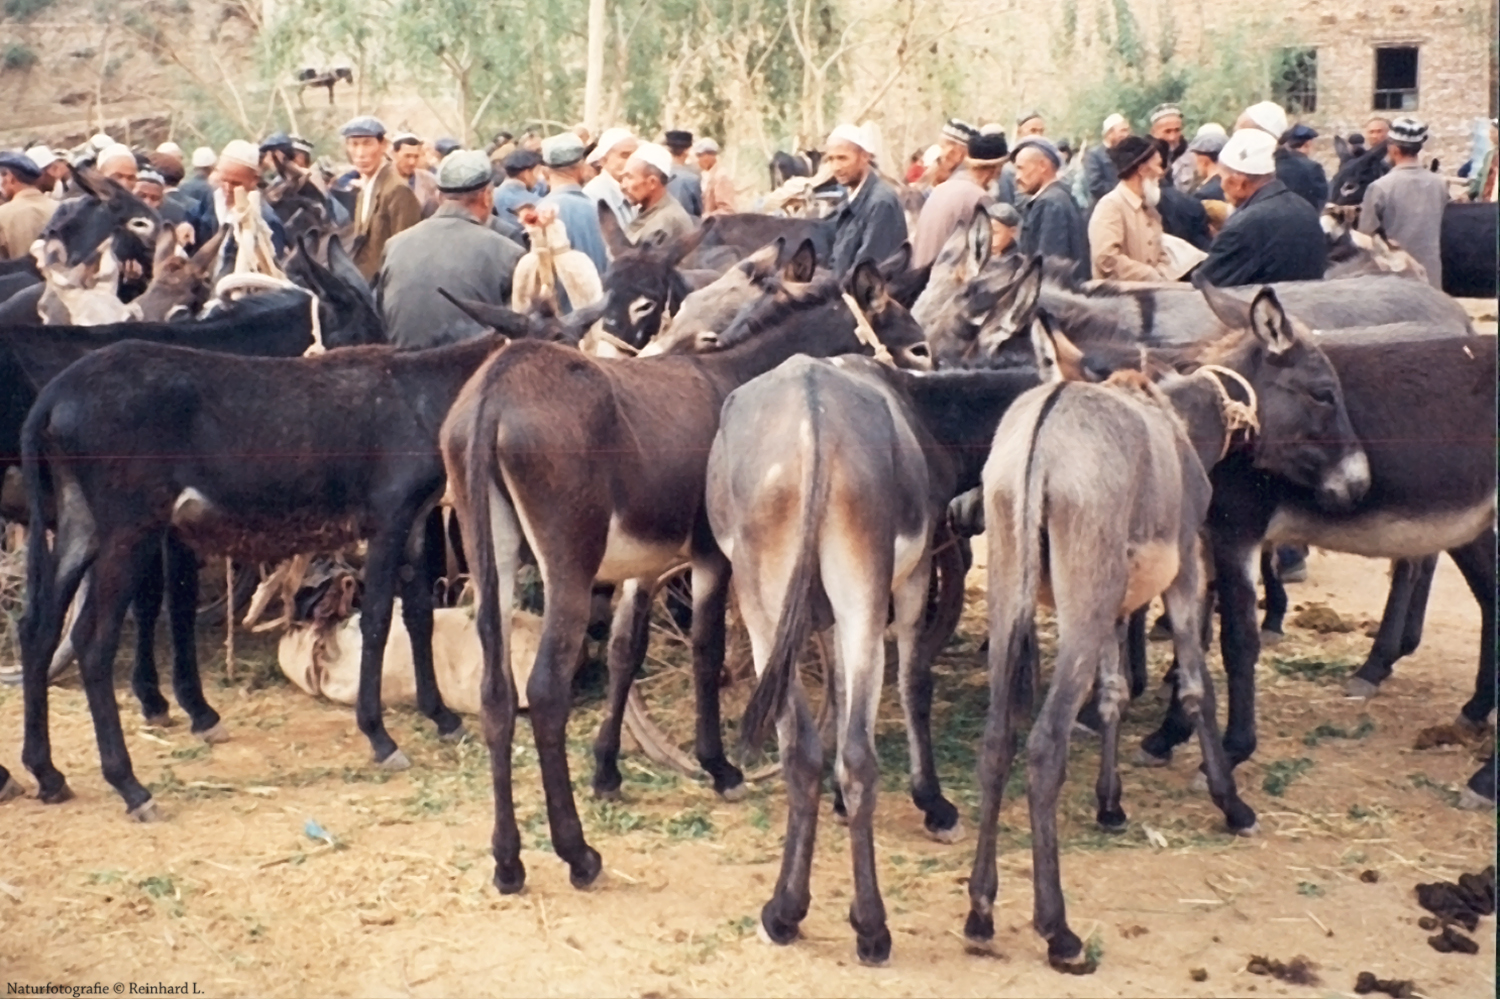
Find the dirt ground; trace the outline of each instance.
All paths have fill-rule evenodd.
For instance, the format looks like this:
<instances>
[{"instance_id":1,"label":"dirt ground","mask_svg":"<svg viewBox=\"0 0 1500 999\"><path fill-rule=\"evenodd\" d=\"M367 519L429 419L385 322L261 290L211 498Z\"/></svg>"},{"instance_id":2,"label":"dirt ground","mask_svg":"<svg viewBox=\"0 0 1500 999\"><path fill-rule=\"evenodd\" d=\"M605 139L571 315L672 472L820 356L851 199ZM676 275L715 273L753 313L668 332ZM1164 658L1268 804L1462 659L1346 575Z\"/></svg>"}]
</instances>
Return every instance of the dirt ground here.
<instances>
[{"instance_id":1,"label":"dirt ground","mask_svg":"<svg viewBox=\"0 0 1500 999\"><path fill-rule=\"evenodd\" d=\"M589 801L587 743L600 716L597 691L584 691L571 731L573 774L590 839L606 858L601 888L577 893L550 851L529 727L519 727L517 789L530 880L522 896L502 897L490 886L488 755L476 740L441 745L423 718L398 710L387 720L416 766L395 776L374 772L349 708L312 701L279 678L268 642L242 638L237 682L225 680L221 636L203 636L209 692L234 738L210 749L178 726L147 730L123 680L118 688L133 763L168 815L163 823L135 825L100 775L84 699L75 682L53 691L56 758L79 797L59 807L27 798L0 805L0 978L13 983L192 983L202 995L706 995L1328 996L1350 994L1358 971L1414 980L1421 996L1494 996L1495 923L1480 924L1478 956L1435 953L1418 927L1413 885L1482 869L1496 854L1495 816L1451 807L1475 763L1470 749L1411 750L1417 729L1451 720L1471 684L1480 619L1457 571L1445 560L1436 580L1423 646L1370 703L1345 700L1338 684L1370 644L1362 629L1380 613L1387 581L1383 563L1313 553L1309 582L1290 587L1295 605L1327 604L1352 631L1321 635L1297 626L1261 659L1260 750L1237 774L1246 799L1261 817L1258 838L1231 838L1208 798L1188 790L1198 754L1189 748L1167 770L1124 770L1128 831L1107 837L1092 825L1096 744L1076 740L1063 807L1063 875L1073 929L1103 953L1094 976L1065 978L1046 967L1044 945L1030 928L1030 858L1024 800L1006 802L994 952L968 952L961 937L973 836L955 847L929 842L904 791L905 745L890 683L879 741L886 783L876 821L881 880L896 946L889 968L860 968L846 920L851 884L846 830L820 821L812 909L799 942L782 950L758 942L754 922L775 881L785 811L778 779L755 788L746 802L723 804L705 787L628 756L623 802ZM939 667L935 729L943 782L973 828L972 752L987 695L979 652L982 580L971 573L970 611ZM685 737L689 713L671 639L660 636L645 690L655 713ZM1321 984L1291 985L1244 970L1251 955L1312 960ZM0 688L0 755L19 772L20 691ZM1161 708L1150 695L1132 707L1131 744L1157 719ZM334 845L308 836L308 819L333 836ZM744 692L729 693L731 718Z\"/></svg>"}]
</instances>

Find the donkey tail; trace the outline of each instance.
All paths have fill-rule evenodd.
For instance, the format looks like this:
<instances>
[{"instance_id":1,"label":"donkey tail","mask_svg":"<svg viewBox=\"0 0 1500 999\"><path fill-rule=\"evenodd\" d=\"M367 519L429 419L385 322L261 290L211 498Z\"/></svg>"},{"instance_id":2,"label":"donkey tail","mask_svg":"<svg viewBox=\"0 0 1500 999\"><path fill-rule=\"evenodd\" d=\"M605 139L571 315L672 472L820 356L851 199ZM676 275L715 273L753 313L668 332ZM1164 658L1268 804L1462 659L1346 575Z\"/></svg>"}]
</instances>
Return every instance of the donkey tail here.
<instances>
[{"instance_id":1,"label":"donkey tail","mask_svg":"<svg viewBox=\"0 0 1500 999\"><path fill-rule=\"evenodd\" d=\"M784 596L772 646L763 671L747 705L740 731L741 748L745 751L756 751L763 742L768 730L784 710L795 674L797 661L811 630L811 593L818 574L819 516L827 501L830 474L823 461L816 385L810 373L807 383L808 423L810 431L805 442L802 499L798 529L799 548Z\"/></svg>"}]
</instances>

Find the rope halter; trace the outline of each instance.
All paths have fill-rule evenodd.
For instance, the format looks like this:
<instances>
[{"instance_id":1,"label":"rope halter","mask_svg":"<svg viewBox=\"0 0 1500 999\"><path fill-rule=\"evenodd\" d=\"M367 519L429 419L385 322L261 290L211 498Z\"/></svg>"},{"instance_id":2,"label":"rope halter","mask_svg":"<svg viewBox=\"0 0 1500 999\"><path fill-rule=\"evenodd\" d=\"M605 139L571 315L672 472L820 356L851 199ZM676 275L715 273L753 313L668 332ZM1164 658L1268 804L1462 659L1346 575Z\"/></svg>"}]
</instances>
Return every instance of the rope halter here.
<instances>
[{"instance_id":1,"label":"rope halter","mask_svg":"<svg viewBox=\"0 0 1500 999\"><path fill-rule=\"evenodd\" d=\"M1225 434L1220 456L1221 461L1227 454L1235 431L1244 430L1250 435L1259 432L1258 405L1256 393L1247 379L1232 369L1218 365L1206 364L1199 367L1195 373L1203 374L1215 387L1220 397L1221 411L1225 424ZM1248 402L1241 402L1231 397L1223 381L1214 375L1222 376L1238 383L1244 389Z\"/></svg>"},{"instance_id":2,"label":"rope halter","mask_svg":"<svg viewBox=\"0 0 1500 999\"><path fill-rule=\"evenodd\" d=\"M895 367L895 361L886 346L880 341L855 297L847 291L842 294L843 300L853 316L855 324L855 334L862 344L871 348L877 361Z\"/></svg>"}]
</instances>

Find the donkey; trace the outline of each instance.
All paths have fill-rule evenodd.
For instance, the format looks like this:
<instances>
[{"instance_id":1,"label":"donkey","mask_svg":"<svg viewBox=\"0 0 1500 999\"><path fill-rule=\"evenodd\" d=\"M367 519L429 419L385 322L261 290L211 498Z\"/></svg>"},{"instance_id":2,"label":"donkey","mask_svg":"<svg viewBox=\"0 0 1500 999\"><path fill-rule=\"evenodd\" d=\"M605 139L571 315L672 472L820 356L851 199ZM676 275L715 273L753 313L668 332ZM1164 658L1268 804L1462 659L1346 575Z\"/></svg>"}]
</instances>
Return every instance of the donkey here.
<instances>
[{"instance_id":1,"label":"donkey","mask_svg":"<svg viewBox=\"0 0 1500 999\"><path fill-rule=\"evenodd\" d=\"M913 801L925 812L928 832L942 842L955 842L963 833L955 808L941 796L933 763L929 727L934 643L920 641L919 630L928 599L933 540L947 504L965 477L977 478L980 461L965 462L965 444L987 440L1009 402L1037 381L1035 372L924 374L897 371L858 356L823 361L797 356L737 389L726 399L708 463L706 506L715 537L735 572L737 596L760 678L740 731L744 743L753 749L775 721L791 805L782 871L774 896L761 911L761 935L779 944L790 944L808 910L810 869L816 826L823 749L794 666L810 629L832 619L837 650L838 736L837 778L850 823L856 890L851 917L861 963L884 964L892 947L874 870L873 815L879 778L873 738L884 664L883 641L888 604L894 601L901 695L911 748Z\"/></svg>"},{"instance_id":2,"label":"donkey","mask_svg":"<svg viewBox=\"0 0 1500 999\"><path fill-rule=\"evenodd\" d=\"M161 219L151 208L118 183L89 168L74 171L74 180L85 196L62 203L41 234L44 247L38 266L43 274L55 269L74 269L106 251L120 267L122 278L118 291L121 302L128 303L146 287L151 277L157 239L161 229Z\"/></svg>"},{"instance_id":3,"label":"donkey","mask_svg":"<svg viewBox=\"0 0 1500 999\"><path fill-rule=\"evenodd\" d=\"M433 681L431 655L432 589L424 571L422 516L439 501L444 469L436 448L439 426L463 384L506 339L493 334L429 351L366 346L297 359L244 358L132 341L107 347L79 360L42 389L22 431L23 470L31 516L28 544L28 604L21 626L26 735L23 760L39 781L42 801L58 803L72 794L51 758L47 726L46 668L60 637L62 614L86 572L92 571L91 593L74 633L107 779L123 797L133 818L156 819L156 804L131 771L109 676L123 615L136 581L165 536L176 536L197 550L263 561L368 540L358 721L381 768L400 769L411 765L383 726L379 688L381 661L398 583L416 665L420 707L447 739L461 733L461 720L444 705ZM56 541L48 546L46 494L57 496Z\"/></svg>"},{"instance_id":4,"label":"donkey","mask_svg":"<svg viewBox=\"0 0 1500 999\"><path fill-rule=\"evenodd\" d=\"M626 236L612 210L602 204L598 207L600 224L611 259L608 269L601 277L608 305L603 318L603 331L638 350L654 338L694 288L680 268L684 258L695 251L717 223L710 217L694 232L668 241L636 246ZM708 275L709 282L718 275Z\"/></svg>"},{"instance_id":5,"label":"donkey","mask_svg":"<svg viewBox=\"0 0 1500 999\"><path fill-rule=\"evenodd\" d=\"M1462 706L1459 725L1481 725L1495 705L1495 419L1496 349L1494 337L1417 338L1349 332L1322 336L1318 341L1338 377L1351 426L1368 455L1370 489L1353 506L1341 510L1319 503L1304 481L1295 482L1268 465L1233 456L1214 471L1215 499L1210 525L1222 626L1221 646L1230 684L1226 748L1235 764L1251 756L1255 747L1253 672L1261 644L1255 621L1254 558L1264 541L1307 544L1374 557L1424 559L1446 550L1459 567L1480 606L1482 621L1480 654L1474 695ZM1141 747L1148 761L1165 762L1185 734L1176 707ZM1354 678L1375 684L1389 674L1389 664L1371 662Z\"/></svg>"},{"instance_id":6,"label":"donkey","mask_svg":"<svg viewBox=\"0 0 1500 999\"><path fill-rule=\"evenodd\" d=\"M610 714L595 740L595 794L617 794L622 780L617 765L620 724L634 671L644 657L647 588L639 587L687 555L693 563L692 639L697 703L697 757L721 795L742 796L744 775L725 758L720 729L717 686L723 658L728 569L703 511L705 468L722 401L729 391L797 353L828 355L861 350L860 330L874 328L884 349L906 364L926 364L926 344L906 311L886 298L880 270L866 261L852 275L847 289L861 316L851 314L842 284L827 279L806 290L782 292L717 336L711 353L599 361L553 344L519 342L496 356L475 379L443 424L442 448L478 596L477 620L485 655L483 716L495 787L494 882L503 894L521 890L525 878L511 792L510 749L517 704L506 630L523 541L536 557L546 594L542 636L527 690L555 850L568 863L574 887L588 887L601 872L600 856L585 842L570 784L564 741L571 676L589 616L594 580L627 584L616 612L610 648Z\"/></svg>"}]
</instances>

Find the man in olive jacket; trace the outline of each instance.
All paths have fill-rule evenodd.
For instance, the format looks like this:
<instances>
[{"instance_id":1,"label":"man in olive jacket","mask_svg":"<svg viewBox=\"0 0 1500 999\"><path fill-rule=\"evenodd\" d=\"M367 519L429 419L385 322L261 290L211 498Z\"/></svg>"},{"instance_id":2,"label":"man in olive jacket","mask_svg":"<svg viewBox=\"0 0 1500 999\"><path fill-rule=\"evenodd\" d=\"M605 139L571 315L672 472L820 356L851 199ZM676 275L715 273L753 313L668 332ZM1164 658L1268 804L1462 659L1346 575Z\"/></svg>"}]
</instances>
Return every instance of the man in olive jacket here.
<instances>
[{"instance_id":1,"label":"man in olive jacket","mask_svg":"<svg viewBox=\"0 0 1500 999\"><path fill-rule=\"evenodd\" d=\"M1208 258L1199 265L1196 272L1217 287L1319 279L1325 274L1328 250L1317 210L1275 177L1276 138L1258 129L1240 129L1230 138L1219 157L1224 194L1236 207L1213 243Z\"/></svg>"},{"instance_id":2,"label":"man in olive jacket","mask_svg":"<svg viewBox=\"0 0 1500 999\"><path fill-rule=\"evenodd\" d=\"M352 254L353 262L368 281L372 281L380 266L385 245L391 238L422 220L421 204L387 157L388 146L385 127L377 118L365 116L351 120L341 129L348 158L359 174L360 186L354 209L355 233Z\"/></svg>"}]
</instances>

